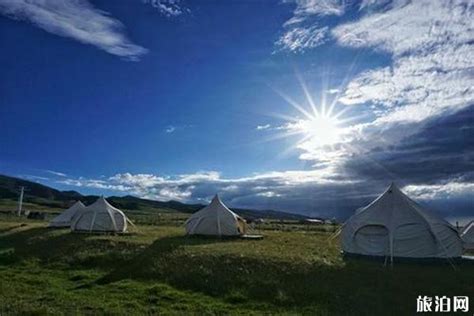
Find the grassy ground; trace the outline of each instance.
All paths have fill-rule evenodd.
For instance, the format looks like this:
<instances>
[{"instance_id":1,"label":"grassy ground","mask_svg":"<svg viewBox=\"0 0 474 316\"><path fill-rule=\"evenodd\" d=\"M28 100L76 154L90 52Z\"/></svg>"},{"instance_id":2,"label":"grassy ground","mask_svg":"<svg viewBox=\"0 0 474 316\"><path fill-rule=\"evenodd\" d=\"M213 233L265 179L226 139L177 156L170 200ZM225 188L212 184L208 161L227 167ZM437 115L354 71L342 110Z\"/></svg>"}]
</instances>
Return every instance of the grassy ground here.
<instances>
[{"instance_id":1,"label":"grassy ground","mask_svg":"<svg viewBox=\"0 0 474 316\"><path fill-rule=\"evenodd\" d=\"M44 212L48 213L53 212L60 213L63 209L59 207L56 207L44 206L28 202L23 202L23 210L32 210ZM0 199L0 212L16 212L16 211L18 207L18 203L16 200L4 199Z\"/></svg>"},{"instance_id":2,"label":"grassy ground","mask_svg":"<svg viewBox=\"0 0 474 316\"><path fill-rule=\"evenodd\" d=\"M431 265L399 264L390 269L379 263L362 261L342 261L337 239L331 239L333 227L307 228L292 224L286 229L278 229L278 223L263 227L264 240L249 240L193 238L183 236L184 229L178 224L182 219L181 214L174 218L169 215L155 220L155 225L140 225L134 234L122 236L73 234L66 230L50 230L45 228L45 223L17 219L11 216L0 215L0 315L16 314L51 315L72 314L237 314L378 315L415 315L417 295L470 295L474 300L474 265L461 264L454 269L448 265Z\"/></svg>"}]
</instances>

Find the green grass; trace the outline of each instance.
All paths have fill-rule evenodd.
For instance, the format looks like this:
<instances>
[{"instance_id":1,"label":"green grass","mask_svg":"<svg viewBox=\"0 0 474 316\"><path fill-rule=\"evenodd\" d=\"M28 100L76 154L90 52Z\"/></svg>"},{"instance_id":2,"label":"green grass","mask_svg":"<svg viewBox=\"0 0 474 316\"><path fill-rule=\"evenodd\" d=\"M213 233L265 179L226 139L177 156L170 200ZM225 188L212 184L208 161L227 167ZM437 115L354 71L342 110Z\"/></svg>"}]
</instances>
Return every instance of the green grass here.
<instances>
[{"instance_id":1,"label":"green grass","mask_svg":"<svg viewBox=\"0 0 474 316\"><path fill-rule=\"evenodd\" d=\"M458 265L455 271L450 265L399 264L391 268L375 262L342 260L337 239L331 238L333 227L307 227L295 224L266 223L261 228L266 237L262 240L192 238L183 236L182 214L155 216L154 225L140 225L135 233L122 236L73 234L66 230L47 230L44 222L22 220L9 216L0 216L0 315L17 314L45 315L98 314L128 315L132 314L197 315L247 314L332 315L396 315L415 314L417 295L469 295L474 298L474 265Z\"/></svg>"},{"instance_id":2,"label":"green grass","mask_svg":"<svg viewBox=\"0 0 474 316\"><path fill-rule=\"evenodd\" d=\"M53 207L45 205L41 205L24 201L22 209L25 210L32 210L44 212L54 212L59 213L64 209L59 206L55 207ZM17 211L18 207L18 202L17 200L9 199L0 199L0 212L4 213L8 213L8 212L12 213Z\"/></svg>"}]
</instances>

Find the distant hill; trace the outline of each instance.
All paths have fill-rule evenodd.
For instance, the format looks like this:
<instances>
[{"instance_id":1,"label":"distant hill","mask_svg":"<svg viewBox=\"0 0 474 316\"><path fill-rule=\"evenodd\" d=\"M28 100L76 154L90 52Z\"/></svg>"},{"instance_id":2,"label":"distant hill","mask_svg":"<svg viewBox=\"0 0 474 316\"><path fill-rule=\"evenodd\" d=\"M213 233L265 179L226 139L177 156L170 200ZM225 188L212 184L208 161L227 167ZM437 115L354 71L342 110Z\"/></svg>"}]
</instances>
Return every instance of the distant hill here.
<instances>
[{"instance_id":1,"label":"distant hill","mask_svg":"<svg viewBox=\"0 0 474 316\"><path fill-rule=\"evenodd\" d=\"M25 192L25 197L34 197L57 201L66 201L83 197L81 194L75 191L60 191L41 184L25 180L18 178L0 175L0 198L18 198L19 186L26 186L28 191Z\"/></svg>"},{"instance_id":2,"label":"distant hill","mask_svg":"<svg viewBox=\"0 0 474 316\"><path fill-rule=\"evenodd\" d=\"M80 200L87 205L95 201L99 197L92 195L83 195L75 191L62 191L34 182L14 177L4 175L0 175L0 200L14 200L18 199L20 185L27 188L24 197L24 201L45 207L60 208L66 208L73 204L75 201ZM158 201L140 198L129 195L121 197L117 196L108 197L107 199L112 205L125 210L153 212L161 212L165 211L172 212L193 213L205 206L201 204L187 204L176 201ZM302 215L270 210L232 209L245 218L291 219L296 220L307 218Z\"/></svg>"}]
</instances>

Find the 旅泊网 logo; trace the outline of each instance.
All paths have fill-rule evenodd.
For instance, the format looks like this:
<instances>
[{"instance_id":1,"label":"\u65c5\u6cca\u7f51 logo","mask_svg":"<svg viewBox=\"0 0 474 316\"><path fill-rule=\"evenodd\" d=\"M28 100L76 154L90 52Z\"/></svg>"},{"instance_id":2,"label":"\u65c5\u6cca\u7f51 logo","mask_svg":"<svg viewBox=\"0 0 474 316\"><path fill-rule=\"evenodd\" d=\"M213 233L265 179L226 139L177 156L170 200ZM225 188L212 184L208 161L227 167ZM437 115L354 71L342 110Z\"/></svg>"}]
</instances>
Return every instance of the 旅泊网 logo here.
<instances>
[{"instance_id":1,"label":"\u65c5\u6cca\u7f51 logo","mask_svg":"<svg viewBox=\"0 0 474 316\"><path fill-rule=\"evenodd\" d=\"M423 296L419 295L417 299L417 313L421 313L430 312L430 313L437 312L443 313L458 312L469 312L469 296L456 296L452 297L444 296L436 296L432 297L428 296Z\"/></svg>"}]
</instances>

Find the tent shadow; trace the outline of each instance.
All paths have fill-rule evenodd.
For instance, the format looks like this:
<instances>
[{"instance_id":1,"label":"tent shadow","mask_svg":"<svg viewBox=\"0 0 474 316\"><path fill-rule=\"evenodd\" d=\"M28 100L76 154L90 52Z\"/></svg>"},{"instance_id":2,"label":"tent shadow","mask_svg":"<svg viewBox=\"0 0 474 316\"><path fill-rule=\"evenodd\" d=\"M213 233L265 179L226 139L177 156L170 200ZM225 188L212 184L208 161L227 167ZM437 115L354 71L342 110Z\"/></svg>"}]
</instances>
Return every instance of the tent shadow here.
<instances>
[{"instance_id":1,"label":"tent shadow","mask_svg":"<svg viewBox=\"0 0 474 316\"><path fill-rule=\"evenodd\" d=\"M30 259L37 259L45 263L53 262L59 258L63 258L73 249L79 245L83 244L84 237L74 235L67 233L58 233L57 230L52 230L45 227L34 227L17 231L11 229L9 233L3 236L0 240L0 253L4 252L0 257L3 263L11 264Z\"/></svg>"},{"instance_id":2,"label":"tent shadow","mask_svg":"<svg viewBox=\"0 0 474 316\"><path fill-rule=\"evenodd\" d=\"M222 243L235 240L235 238L220 238L201 236L171 236L155 240L153 243L131 259L125 262L120 266L116 268L105 276L97 281L98 284L106 284L119 281L123 279L137 278L140 279L155 278L157 274L156 273L159 268L159 262L167 258L173 257L173 252L178 252L184 246L191 246L207 244Z\"/></svg>"}]
</instances>

